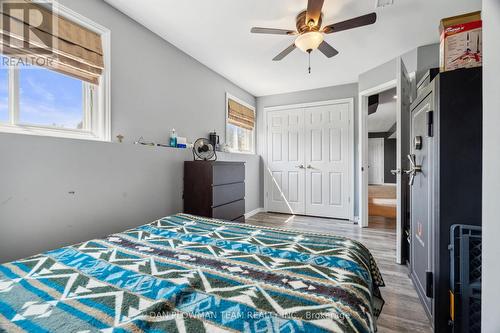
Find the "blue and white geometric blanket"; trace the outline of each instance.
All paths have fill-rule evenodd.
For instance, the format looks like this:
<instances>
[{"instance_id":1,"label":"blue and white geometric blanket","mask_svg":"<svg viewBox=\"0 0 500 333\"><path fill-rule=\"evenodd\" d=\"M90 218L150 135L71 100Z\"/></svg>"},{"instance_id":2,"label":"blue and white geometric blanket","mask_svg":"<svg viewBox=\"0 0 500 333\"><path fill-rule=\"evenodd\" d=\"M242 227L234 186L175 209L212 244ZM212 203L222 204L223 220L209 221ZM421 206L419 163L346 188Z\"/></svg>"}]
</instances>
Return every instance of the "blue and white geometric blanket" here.
<instances>
[{"instance_id":1,"label":"blue and white geometric blanket","mask_svg":"<svg viewBox=\"0 0 500 333\"><path fill-rule=\"evenodd\" d=\"M0 331L61 332L251 332L373 332L376 326L375 321L383 305L378 288L384 285L382 278L370 252L360 243L340 237L237 224L179 214L119 234L48 252L26 259L0 265Z\"/></svg>"}]
</instances>

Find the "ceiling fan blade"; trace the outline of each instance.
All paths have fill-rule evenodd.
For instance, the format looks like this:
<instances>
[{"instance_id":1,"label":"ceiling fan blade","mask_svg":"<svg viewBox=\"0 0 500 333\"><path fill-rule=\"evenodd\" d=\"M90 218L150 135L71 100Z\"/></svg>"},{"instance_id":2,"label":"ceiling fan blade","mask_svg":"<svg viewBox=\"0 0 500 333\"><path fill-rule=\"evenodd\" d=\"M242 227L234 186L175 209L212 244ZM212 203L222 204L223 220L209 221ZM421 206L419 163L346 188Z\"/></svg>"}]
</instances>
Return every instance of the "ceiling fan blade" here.
<instances>
[{"instance_id":1,"label":"ceiling fan blade","mask_svg":"<svg viewBox=\"0 0 500 333\"><path fill-rule=\"evenodd\" d=\"M308 0L307 12L306 17L306 26L312 20L313 20L315 25L318 25L319 22L321 17L321 13L324 2L324 0Z\"/></svg>"},{"instance_id":2,"label":"ceiling fan blade","mask_svg":"<svg viewBox=\"0 0 500 333\"><path fill-rule=\"evenodd\" d=\"M293 44L279 54L274 58L273 57L273 61L280 61L293 51L297 48L296 47L295 44Z\"/></svg>"},{"instance_id":3,"label":"ceiling fan blade","mask_svg":"<svg viewBox=\"0 0 500 333\"><path fill-rule=\"evenodd\" d=\"M258 27L254 27L251 29L251 33L262 34L267 34L286 35L295 35L298 33L295 31L282 29L264 28Z\"/></svg>"},{"instance_id":4,"label":"ceiling fan blade","mask_svg":"<svg viewBox=\"0 0 500 333\"><path fill-rule=\"evenodd\" d=\"M341 22L326 26L322 31L328 34L329 33L334 33L355 28L372 24L376 23L377 17L377 13L371 13L366 15L355 18Z\"/></svg>"},{"instance_id":5,"label":"ceiling fan blade","mask_svg":"<svg viewBox=\"0 0 500 333\"><path fill-rule=\"evenodd\" d=\"M328 43L324 41L323 41L318 48L326 57L331 58L337 55L339 52Z\"/></svg>"}]
</instances>

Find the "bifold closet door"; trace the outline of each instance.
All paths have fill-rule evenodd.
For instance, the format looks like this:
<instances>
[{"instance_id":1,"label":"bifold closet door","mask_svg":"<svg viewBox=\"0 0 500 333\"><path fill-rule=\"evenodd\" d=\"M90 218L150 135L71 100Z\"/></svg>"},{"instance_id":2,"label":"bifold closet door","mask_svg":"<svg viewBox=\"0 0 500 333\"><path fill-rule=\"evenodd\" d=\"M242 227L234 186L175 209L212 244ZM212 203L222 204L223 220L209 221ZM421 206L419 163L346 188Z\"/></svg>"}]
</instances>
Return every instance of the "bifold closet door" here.
<instances>
[{"instance_id":1,"label":"bifold closet door","mask_svg":"<svg viewBox=\"0 0 500 333\"><path fill-rule=\"evenodd\" d=\"M268 125L268 136L267 140L268 150L268 167L265 171L269 186L267 195L268 207L268 211L293 214L305 214L305 198L304 194L305 190L304 137L304 112L301 108L295 110L289 110L269 112L267 121Z\"/></svg>"},{"instance_id":2,"label":"bifold closet door","mask_svg":"<svg viewBox=\"0 0 500 333\"><path fill-rule=\"evenodd\" d=\"M349 219L349 205L350 181L349 160L350 148L349 144L350 128L350 105L346 103L307 108L304 113L305 129L306 197L305 208L307 215L345 219Z\"/></svg>"}]
</instances>

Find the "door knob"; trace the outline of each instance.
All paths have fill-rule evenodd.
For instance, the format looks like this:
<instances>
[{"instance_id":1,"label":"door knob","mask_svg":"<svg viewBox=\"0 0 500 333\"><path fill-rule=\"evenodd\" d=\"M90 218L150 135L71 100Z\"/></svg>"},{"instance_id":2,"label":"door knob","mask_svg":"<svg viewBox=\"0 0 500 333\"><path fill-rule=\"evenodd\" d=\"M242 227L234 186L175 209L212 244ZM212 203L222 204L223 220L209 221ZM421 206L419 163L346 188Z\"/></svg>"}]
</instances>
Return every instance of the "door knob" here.
<instances>
[{"instance_id":1,"label":"door knob","mask_svg":"<svg viewBox=\"0 0 500 333\"><path fill-rule=\"evenodd\" d=\"M401 174L401 169L397 169L389 171L392 173L390 174L397 175Z\"/></svg>"},{"instance_id":2,"label":"door knob","mask_svg":"<svg viewBox=\"0 0 500 333\"><path fill-rule=\"evenodd\" d=\"M308 164L307 169L313 169L315 168L310 165L309 166Z\"/></svg>"},{"instance_id":3,"label":"door knob","mask_svg":"<svg viewBox=\"0 0 500 333\"><path fill-rule=\"evenodd\" d=\"M410 176L409 185L412 186L414 185L414 181L417 174L422 172L422 167L421 165L417 165L416 159L416 155L414 154L410 154L409 153L408 158L410 162L410 170L405 170L404 172L408 175Z\"/></svg>"},{"instance_id":4,"label":"door knob","mask_svg":"<svg viewBox=\"0 0 500 333\"><path fill-rule=\"evenodd\" d=\"M296 168L303 169L305 169L304 165L298 165L300 166L296 166Z\"/></svg>"}]
</instances>

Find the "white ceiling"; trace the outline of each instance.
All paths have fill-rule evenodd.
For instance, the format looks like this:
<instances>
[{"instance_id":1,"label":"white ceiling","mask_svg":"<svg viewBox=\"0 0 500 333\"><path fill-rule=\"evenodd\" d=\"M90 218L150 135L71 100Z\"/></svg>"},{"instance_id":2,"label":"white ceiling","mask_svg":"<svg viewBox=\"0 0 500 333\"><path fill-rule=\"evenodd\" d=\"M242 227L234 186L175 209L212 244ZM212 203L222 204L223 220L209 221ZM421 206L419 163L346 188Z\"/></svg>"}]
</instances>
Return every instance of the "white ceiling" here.
<instances>
[{"instance_id":1,"label":"white ceiling","mask_svg":"<svg viewBox=\"0 0 500 333\"><path fill-rule=\"evenodd\" d=\"M307 55L297 50L280 62L273 62L272 58L294 42L294 37L275 35L250 35L250 27L255 26L294 29L295 16L306 7L307 0L189 0L185 1L171 0L104 0L210 68L232 81L255 96L259 96L317 88L358 81L358 75L414 48L439 41L438 26L441 18L481 9L481 0L395 0L395 5L376 10L379 19L375 25L327 35L325 39L341 52L338 56L328 59L316 51L312 56L312 75L307 74ZM375 0L325 0L323 25L333 23L375 11Z\"/></svg>"},{"instance_id":2,"label":"white ceiling","mask_svg":"<svg viewBox=\"0 0 500 333\"><path fill-rule=\"evenodd\" d=\"M379 105L376 112L368 116L368 132L373 133L388 132L391 128L397 121L396 116L396 99L393 97L396 96L396 90L395 88L379 94Z\"/></svg>"}]
</instances>

